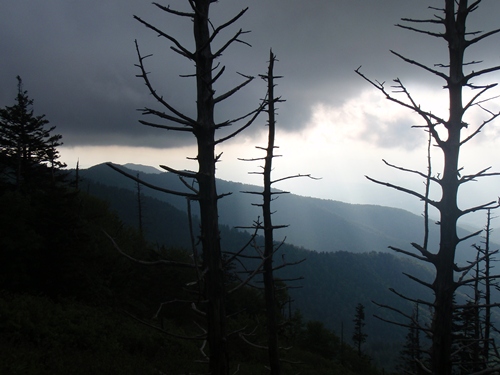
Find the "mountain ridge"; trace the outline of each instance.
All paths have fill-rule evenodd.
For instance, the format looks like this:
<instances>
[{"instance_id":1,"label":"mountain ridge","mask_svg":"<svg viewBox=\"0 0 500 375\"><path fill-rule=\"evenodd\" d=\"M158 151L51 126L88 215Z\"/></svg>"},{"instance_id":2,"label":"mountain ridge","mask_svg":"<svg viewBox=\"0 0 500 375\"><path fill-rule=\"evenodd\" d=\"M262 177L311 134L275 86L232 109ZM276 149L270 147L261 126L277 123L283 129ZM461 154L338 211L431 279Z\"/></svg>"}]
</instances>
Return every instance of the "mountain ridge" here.
<instances>
[{"instance_id":1,"label":"mountain ridge","mask_svg":"<svg viewBox=\"0 0 500 375\"><path fill-rule=\"evenodd\" d=\"M272 208L274 212L273 221L276 225L288 225L288 227L276 232L274 238L283 239L296 246L320 252L348 251L354 253L375 251L382 252L391 252L389 246L412 251L411 243L421 241L424 235L423 228L423 218L403 209L369 204L355 204L332 200L301 196L290 193L280 195L273 203ZM260 208L254 205L259 203L259 195L241 193L244 191L260 191L262 187L217 179L217 187L219 194L232 193L219 201L219 223L233 227L249 227L261 215ZM136 183L105 165L101 164L80 171L80 175L110 186L115 186L130 190L136 190ZM151 174L129 169L124 166L118 166L134 176L139 173L140 178L154 185L184 192L190 192L177 176L171 173L163 172ZM185 197L173 196L144 187L140 191L145 195L167 203L184 212L188 212ZM457 260L461 263L467 261L474 253L470 251L472 243L477 243L480 239L476 237L461 244L457 254ZM429 249L437 247L439 226L430 224ZM460 228L458 236L463 237L471 232ZM197 205L192 205L193 215L199 215Z\"/></svg>"}]
</instances>

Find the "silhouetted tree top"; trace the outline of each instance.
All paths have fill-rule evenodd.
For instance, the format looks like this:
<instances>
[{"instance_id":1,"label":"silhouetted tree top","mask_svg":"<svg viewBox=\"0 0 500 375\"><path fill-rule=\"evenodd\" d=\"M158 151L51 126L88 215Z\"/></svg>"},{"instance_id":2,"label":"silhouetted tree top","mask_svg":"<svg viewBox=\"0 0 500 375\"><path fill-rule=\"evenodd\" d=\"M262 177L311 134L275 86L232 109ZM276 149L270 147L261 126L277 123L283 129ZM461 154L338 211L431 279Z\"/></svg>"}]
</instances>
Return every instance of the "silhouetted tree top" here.
<instances>
[{"instance_id":1,"label":"silhouetted tree top","mask_svg":"<svg viewBox=\"0 0 500 375\"><path fill-rule=\"evenodd\" d=\"M29 98L27 91L23 89L22 77L17 76L18 90L14 105L0 109L0 177L1 183L18 189L23 188L29 188L46 183L54 183L56 179L56 171L67 166L58 160L59 154L57 147L61 145L62 135L51 133L55 130L55 126L48 127L49 122L44 115L34 115L33 100Z\"/></svg>"}]
</instances>

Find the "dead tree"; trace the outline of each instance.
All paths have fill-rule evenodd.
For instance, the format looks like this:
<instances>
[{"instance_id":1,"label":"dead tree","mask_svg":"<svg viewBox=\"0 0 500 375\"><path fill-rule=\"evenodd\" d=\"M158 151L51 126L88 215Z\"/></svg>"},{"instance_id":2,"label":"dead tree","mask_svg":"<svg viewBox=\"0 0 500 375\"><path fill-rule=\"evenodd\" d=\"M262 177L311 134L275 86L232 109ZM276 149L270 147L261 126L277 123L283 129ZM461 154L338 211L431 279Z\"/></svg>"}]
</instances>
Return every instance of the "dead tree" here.
<instances>
[{"instance_id":1,"label":"dead tree","mask_svg":"<svg viewBox=\"0 0 500 375\"><path fill-rule=\"evenodd\" d=\"M209 370L211 374L223 375L229 372L226 324L224 267L221 249L218 218L218 201L226 194L218 195L216 187L216 164L221 156L215 153L216 146L240 133L252 123L263 108L260 107L236 119L227 120L221 123L215 123L214 112L216 105L230 97L254 79L245 75L242 83L219 96L215 96L214 85L224 73L225 68L214 64L214 60L218 58L234 43L246 43L240 39L246 32L240 29L216 51L212 51L213 42L221 32L234 24L246 12L247 8L220 26L214 27L210 21L209 13L213 0L188 0L189 11L175 10L153 2L158 9L171 16L180 17L192 22L195 47L192 51L185 47L171 34L160 29L135 15L135 19L170 43L173 51L194 63L195 67L194 74L187 76L196 80L196 117L192 117L178 110L173 103L166 100L155 88L149 77L144 61L152 55L142 55L136 40L138 60L139 77L143 80L150 94L161 108L145 107L142 111L142 115L152 115L157 121L140 120L141 124L155 128L182 133L190 133L196 138L197 154L194 158L199 166L197 171L180 171L167 166L161 166L164 170L178 175L187 187L187 192L173 191L164 187L151 186L133 176L128 176L148 187L168 193L186 197L190 201L198 201L200 209L200 232L199 239L202 249L202 261L200 273L203 293L203 306L199 309L207 318L206 336L209 352ZM237 129L218 139L216 137L217 130L236 124L240 124ZM187 183L191 178L196 184Z\"/></svg>"},{"instance_id":2,"label":"dead tree","mask_svg":"<svg viewBox=\"0 0 500 375\"><path fill-rule=\"evenodd\" d=\"M264 238L265 243L264 250L264 256L263 275L267 325L268 337L268 350L270 369L270 374L275 375L279 375L281 370L278 347L278 332L277 307L275 297L275 290L273 268L273 254L275 250L273 233L275 228L280 228L273 226L272 220L271 203L273 194L271 190L272 179L271 181L272 161L274 156L275 142L275 103L280 100L274 97L274 75L273 71L274 67L275 57L271 51L267 77L262 77L267 80L268 88L267 112L268 114L268 145L266 153L263 175L264 181L262 212L263 212Z\"/></svg>"},{"instance_id":3,"label":"dead tree","mask_svg":"<svg viewBox=\"0 0 500 375\"><path fill-rule=\"evenodd\" d=\"M435 269L435 280L431 283L412 277L416 281L432 290L434 294L434 302L430 303L433 313L430 331L432 342L431 351L431 373L442 375L452 375L452 333L453 299L456 289L465 283L454 281L455 272L464 271L455 266L455 254L457 246L463 241L480 233L478 232L459 238L457 232L457 222L459 218L472 212L498 207L496 200L465 209L460 209L457 202L459 187L468 182L481 178L499 174L489 172L490 168L486 168L474 174L462 176L459 164L459 153L461 148L500 115L486 108L487 101L492 98L484 96L497 85L496 83L481 85L473 84L473 80L499 70L500 65L472 70L480 61L465 61L464 56L467 49L488 37L500 33L500 28L488 32L466 31L467 18L477 9L482 0L443 0L444 8L430 8L439 13L429 19L402 19L406 23L396 25L401 28L444 40L447 44L449 61L431 67L393 51L393 54L407 63L414 65L444 80L449 96L449 111L446 115L440 116L422 108L400 79L395 79L392 92L386 88L384 84L367 78L358 68L357 73L385 95L387 99L417 113L424 122L421 127L430 133L435 144L442 154L444 162L443 170L436 176L429 180L440 188L441 198L437 201L408 188L370 178L374 182L413 195L438 210L440 218L439 223L440 244L438 250L434 251L416 243L412 244L418 253L397 249L401 252L433 265ZM464 122L464 113L473 108L484 110L485 119L473 129L469 135L463 135L462 130L470 125ZM410 170L387 163L390 167L427 178L426 174L416 170ZM437 32L421 29L420 25L435 25L443 27L442 32ZM465 89L473 89L471 99L466 102L463 98Z\"/></svg>"},{"instance_id":4,"label":"dead tree","mask_svg":"<svg viewBox=\"0 0 500 375\"><path fill-rule=\"evenodd\" d=\"M280 97L276 97L274 92L275 80L282 77L274 75L274 65L277 57L270 51L270 57L267 75L259 76L267 82L267 95L264 103L268 117L268 143L266 148L257 146L256 148L266 152L266 157L247 159L239 159L245 161L264 161L261 172L249 172L253 174L261 174L263 178L263 190L259 192L247 191L243 193L262 195L262 203L254 204L262 208L263 222L257 221L251 228L264 231L264 250L257 249L262 260L262 270L266 311L267 335L267 348L271 375L279 375L281 371L278 337L279 327L278 315L279 309L276 298L276 282L274 273L277 269L302 262L287 263L283 258L283 263L277 266L273 264L273 256L279 249L280 245L276 245L274 238L274 230L287 227L289 225L279 225L273 224L271 203L277 196L288 192L272 190L273 184L288 179L302 177L314 178L309 175L300 174L272 180L273 158L280 156L275 154L275 149L279 147L275 145L276 121L276 104L283 101Z\"/></svg>"},{"instance_id":5,"label":"dead tree","mask_svg":"<svg viewBox=\"0 0 500 375\"><path fill-rule=\"evenodd\" d=\"M476 244L471 245L477 250L476 281L474 284L474 295L478 295L482 300L476 304L478 309L482 309L482 319L479 323L483 326L481 334L482 350L481 357L487 366L491 363L490 355L493 353L497 356L492 360L497 360L499 356L491 332L496 330L491 317L493 307L498 306L498 303L494 303L491 298L493 288L499 288L498 282L494 281L495 276L492 274L493 264L495 260L494 256L498 254L499 250L491 250L490 245L490 237L492 230L491 225L492 215L491 210L487 210L487 217L483 239L481 242L483 246Z\"/></svg>"}]
</instances>

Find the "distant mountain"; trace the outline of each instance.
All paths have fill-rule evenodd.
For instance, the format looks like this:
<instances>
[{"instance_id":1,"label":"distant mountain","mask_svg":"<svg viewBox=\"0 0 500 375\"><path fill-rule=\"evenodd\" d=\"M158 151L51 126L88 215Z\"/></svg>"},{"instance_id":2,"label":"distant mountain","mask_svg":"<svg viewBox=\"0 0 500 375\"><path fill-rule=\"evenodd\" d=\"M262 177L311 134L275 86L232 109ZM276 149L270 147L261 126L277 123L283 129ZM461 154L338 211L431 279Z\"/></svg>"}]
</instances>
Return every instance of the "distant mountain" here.
<instances>
[{"instance_id":1,"label":"distant mountain","mask_svg":"<svg viewBox=\"0 0 500 375\"><path fill-rule=\"evenodd\" d=\"M274 238L281 239L286 238L286 242L296 246L321 252L347 251L357 253L376 251L381 252L390 252L388 245L411 251L410 243L423 241L423 218L402 209L371 205L350 204L338 201L299 196L292 194L279 195L273 203L273 222L290 226L277 232ZM250 226L261 215L260 208L252 204L260 203L258 195L241 193L245 191L260 191L261 187L220 180L218 180L218 193L233 193L219 201L219 211L220 223L233 227L241 227ZM136 190L136 183L102 164L80 171L82 177L98 181L102 184L132 190ZM177 176L171 173L148 173L140 172L138 165L134 171L123 166L123 170L134 175L140 173L140 178L154 185L180 191L189 192ZM186 213L186 198L169 195L143 187L143 194L167 203ZM480 240L475 237L462 245L457 258L461 263L472 256L471 244ZM430 245L436 247L438 243L438 225L430 225ZM464 236L471 231L461 230L459 236ZM198 215L197 205L193 205L193 214Z\"/></svg>"},{"instance_id":2,"label":"distant mountain","mask_svg":"<svg viewBox=\"0 0 500 375\"><path fill-rule=\"evenodd\" d=\"M128 169L145 173L153 174L157 174L162 172L162 171L154 167L141 165L141 164L128 163L123 165L124 167Z\"/></svg>"},{"instance_id":3,"label":"distant mountain","mask_svg":"<svg viewBox=\"0 0 500 375\"><path fill-rule=\"evenodd\" d=\"M430 282L431 274L428 269L410 260L395 256L389 253L375 252L355 254L343 251L335 252L318 252L303 249L284 243L276 257L276 264L280 264L284 261L292 263L305 259L302 263L281 269L275 276L284 280L299 279L287 282L292 288L289 293L292 297L290 311L300 310L305 320L319 320L339 335L343 325L348 343L352 334L355 306L362 302L366 308L366 333L370 336L364 348L378 363L389 369L399 353L396 349L404 339L406 332L400 327L389 325L374 318L373 313L388 319L400 318L388 310L378 309L371 300L394 306L402 311L411 312L413 306L408 302L399 298L389 291L389 287L395 287L398 291L416 298L430 298L429 294L418 285L404 276L401 272L408 272ZM148 240L160 246L191 248L187 214L167 203L151 197L142 197L144 232ZM107 202L112 210L116 212L123 222L134 227L138 227L138 217L137 194L131 189L120 188L107 185L85 178L81 185L81 189ZM250 234L221 224L222 249L231 251L238 250L250 239ZM193 226L196 230L199 226L198 217L193 217ZM288 310L289 306L285 306L284 311Z\"/></svg>"},{"instance_id":4,"label":"distant mountain","mask_svg":"<svg viewBox=\"0 0 500 375\"><path fill-rule=\"evenodd\" d=\"M303 263L280 270L277 277L287 280L299 277L304 279L291 282L292 311L297 308L307 320L313 319L322 321L328 327L339 333L343 325L347 341L352 335L352 320L357 303L364 303L366 311L367 352L388 370L397 356L406 333L403 328L387 324L376 319L375 315L391 320L399 320L399 316L387 309L377 307L372 301L393 307L410 314L413 308L412 304L390 292L388 288L394 288L398 292L416 299L431 300L432 296L428 290L403 275L407 273L432 283L433 272L424 265L406 257L399 257L386 252L388 244L408 248L409 242L418 241L421 235L422 218L402 210L378 206L350 204L286 194L275 201L275 224L290 223L290 227L278 234L288 236L275 260L278 265L285 259L289 264L306 258ZM144 230L147 238L154 243L191 248L185 199L171 196L141 187ZM81 171L81 189L107 201L125 223L137 227L138 217L137 184L103 164ZM235 192L221 200L220 210L222 247L226 250L239 250L250 238L249 233L233 228L239 225L250 225L259 213L251 203L256 201L252 195L240 193L241 191L258 190L258 187L218 180L219 193ZM177 177L169 173L152 174L140 173L142 179L162 187L187 191ZM196 205L193 205L193 228L199 228ZM428 310L422 306L421 319L428 319ZM125 170L135 176L138 171ZM311 244L311 248L318 251L305 250ZM464 296L458 295L458 300L462 301Z\"/></svg>"}]
</instances>

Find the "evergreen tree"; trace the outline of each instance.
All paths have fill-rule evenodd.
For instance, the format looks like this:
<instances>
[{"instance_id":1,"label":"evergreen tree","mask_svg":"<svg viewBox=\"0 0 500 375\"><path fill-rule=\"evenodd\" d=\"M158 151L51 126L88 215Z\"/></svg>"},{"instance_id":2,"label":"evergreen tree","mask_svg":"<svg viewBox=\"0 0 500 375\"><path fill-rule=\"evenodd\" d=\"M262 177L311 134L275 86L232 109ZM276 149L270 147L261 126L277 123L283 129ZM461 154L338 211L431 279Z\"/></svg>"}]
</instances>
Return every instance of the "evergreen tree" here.
<instances>
[{"instance_id":1,"label":"evergreen tree","mask_svg":"<svg viewBox=\"0 0 500 375\"><path fill-rule=\"evenodd\" d=\"M419 310L418 304L416 304L413 312L411 321L409 325L405 343L400 353L400 364L398 367L401 372L405 374L422 374L423 372L421 365L422 361L422 350L420 342L420 333Z\"/></svg>"},{"instance_id":2,"label":"evergreen tree","mask_svg":"<svg viewBox=\"0 0 500 375\"><path fill-rule=\"evenodd\" d=\"M62 136L58 134L51 134L56 126L48 127L49 122L44 115L35 115L33 109L33 100L28 97L27 91L23 90L22 79L17 75L18 85L18 91L14 105L0 109L0 176L1 184L19 189L26 188L31 189L35 187L39 188L41 184L54 183L58 177L56 173L58 169L65 167L65 164L59 161L59 154L57 147L62 144L61 140Z\"/></svg>"},{"instance_id":3,"label":"evergreen tree","mask_svg":"<svg viewBox=\"0 0 500 375\"><path fill-rule=\"evenodd\" d=\"M363 328L365 325L365 318L364 305L360 303L356 307L355 316L353 321L354 323L354 331L352 339L357 348L359 355L361 355L361 345L366 341L367 335L363 332Z\"/></svg>"}]
</instances>

